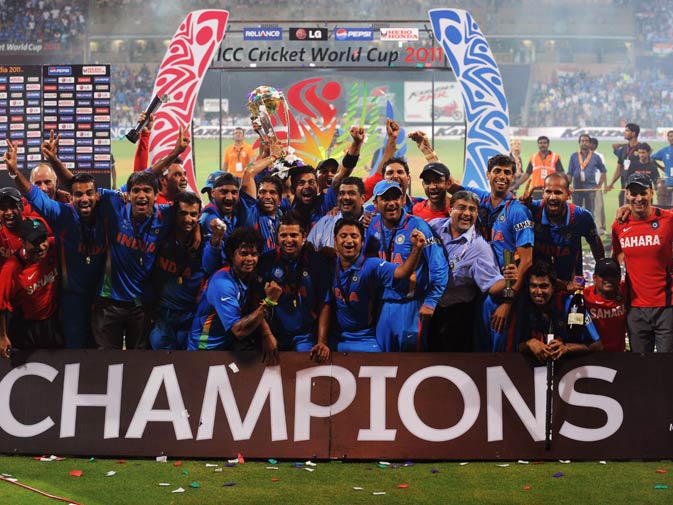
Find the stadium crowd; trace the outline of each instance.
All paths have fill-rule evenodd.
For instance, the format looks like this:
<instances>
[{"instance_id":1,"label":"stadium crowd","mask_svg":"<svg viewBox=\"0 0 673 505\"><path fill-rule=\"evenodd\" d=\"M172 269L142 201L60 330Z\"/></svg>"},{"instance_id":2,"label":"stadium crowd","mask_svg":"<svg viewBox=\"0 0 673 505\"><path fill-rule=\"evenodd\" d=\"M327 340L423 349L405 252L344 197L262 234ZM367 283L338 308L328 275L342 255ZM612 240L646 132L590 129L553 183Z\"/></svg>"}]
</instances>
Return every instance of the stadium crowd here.
<instances>
[{"instance_id":1,"label":"stadium crowd","mask_svg":"<svg viewBox=\"0 0 673 505\"><path fill-rule=\"evenodd\" d=\"M4 160L16 186L0 188L0 354L7 358L14 348L184 349L260 350L266 363L276 363L283 350L307 352L317 361L328 360L330 352L451 351L523 351L542 361L597 350L624 351L627 333L633 351L673 352L673 307L671 303L673 212L651 206L655 183L640 165L639 125L627 124L624 145L616 147L626 202L612 228L613 257L607 258L591 212L577 203L594 204L581 187L604 184L605 168L587 136L579 137L579 149L569 161L567 173L541 137L539 154L532 158L525 193L517 199L512 192L517 164L509 155L492 156L486 169L490 190L463 187L454 180L421 131L408 134L427 161L420 176L427 199L409 197L410 171L406 161L395 156L401 127L387 119L387 139L381 164L366 180L352 176L365 135L363 127L350 128L351 141L341 161L329 157L313 167L292 159L278 143L261 144L258 156L243 168L234 163L210 174L203 189L210 202L202 207L201 197L189 191L181 156L191 141L181 128L173 151L147 169L147 150L152 124L150 119L137 147L135 170L121 191L96 189L89 173L71 174L58 158L59 137L53 135L41 145L44 159L27 178L16 168L17 145L8 140ZM582 237L587 243L596 262L592 286L583 286ZM587 314L576 301L583 294ZM542 199L533 199L532 190L541 190Z\"/></svg>"}]
</instances>

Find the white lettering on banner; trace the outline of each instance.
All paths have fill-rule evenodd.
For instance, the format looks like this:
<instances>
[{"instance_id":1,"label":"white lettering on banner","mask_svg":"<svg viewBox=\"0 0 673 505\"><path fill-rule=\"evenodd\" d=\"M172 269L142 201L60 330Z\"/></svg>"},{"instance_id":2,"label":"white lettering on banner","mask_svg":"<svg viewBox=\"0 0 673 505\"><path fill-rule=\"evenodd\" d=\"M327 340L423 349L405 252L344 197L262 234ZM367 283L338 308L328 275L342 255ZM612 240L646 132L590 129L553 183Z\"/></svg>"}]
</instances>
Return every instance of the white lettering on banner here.
<instances>
[{"instance_id":1,"label":"white lettering on banner","mask_svg":"<svg viewBox=\"0 0 673 505\"><path fill-rule=\"evenodd\" d=\"M200 424L197 434L196 440L208 440L213 438L214 427L216 414L217 400L219 398L224 409L231 432L233 440L249 440L251 437L267 398L269 398L272 441L287 440L287 428L280 366L266 367L257 388L244 420L242 420L235 396L228 377L226 365L210 366L201 411Z\"/></svg>"},{"instance_id":2,"label":"white lettering on banner","mask_svg":"<svg viewBox=\"0 0 673 505\"><path fill-rule=\"evenodd\" d=\"M126 434L125 438L142 438L147 422L169 422L173 423L176 439L183 440L193 438L188 418L184 413L186 412L178 380L173 365L161 365L153 368ZM153 408L162 385L165 387L169 409L157 409Z\"/></svg>"},{"instance_id":3,"label":"white lettering on banner","mask_svg":"<svg viewBox=\"0 0 673 505\"><path fill-rule=\"evenodd\" d=\"M107 386L107 392L103 394L79 394L79 381L80 363L65 365L61 417L60 438L74 437L78 407L105 407L104 439L119 438L122 398L123 364L110 365L108 369Z\"/></svg>"},{"instance_id":4,"label":"white lettering on banner","mask_svg":"<svg viewBox=\"0 0 673 505\"><path fill-rule=\"evenodd\" d=\"M435 442L442 442L455 439L466 433L474 424L479 416L480 406L480 396L477 386L467 373L454 367L438 365L424 368L411 375L404 383L401 388L398 399L398 411L402 422L411 433L423 440ZM463 415L457 424L452 427L441 429L432 428L423 422L416 411L414 404L414 396L419 385L425 380L432 377L440 377L454 383L463 397L464 407Z\"/></svg>"},{"instance_id":5,"label":"white lettering on banner","mask_svg":"<svg viewBox=\"0 0 673 505\"><path fill-rule=\"evenodd\" d=\"M10 402L12 389L17 381L23 377L28 376L38 376L52 383L58 374L58 370L48 365L41 363L28 363L24 365L13 369L0 381L0 424L0 428L8 434L15 437L24 438L34 437L43 433L50 429L55 424L51 417L47 416L39 422L31 425L27 425L20 422L12 414Z\"/></svg>"},{"instance_id":6,"label":"white lettering on banner","mask_svg":"<svg viewBox=\"0 0 673 505\"><path fill-rule=\"evenodd\" d=\"M559 382L559 394L561 399L570 405L582 407L596 408L605 411L607 418L605 425L599 428L584 428L565 421L559 430L559 434L572 440L584 442L594 442L606 439L616 433L623 423L624 415L621 405L612 398L600 395L581 393L574 389L576 382L581 379L595 379L602 380L612 383L618 371L610 368L599 366L582 366L574 369L565 374Z\"/></svg>"},{"instance_id":7,"label":"white lettering on banner","mask_svg":"<svg viewBox=\"0 0 673 505\"><path fill-rule=\"evenodd\" d=\"M535 415L530 411L523 398L502 366L487 368L488 442L503 441L503 426L502 397L505 396L535 442L544 440L545 418L546 382L546 367L534 367L535 407Z\"/></svg>"},{"instance_id":8,"label":"white lettering on banner","mask_svg":"<svg viewBox=\"0 0 673 505\"><path fill-rule=\"evenodd\" d=\"M386 429L386 378L396 378L398 367L392 366L361 366L359 373L359 377L370 378L370 427L367 429L360 429L357 438L358 441L394 441L396 436L397 430L393 429Z\"/></svg>"},{"instance_id":9,"label":"white lettering on banner","mask_svg":"<svg viewBox=\"0 0 673 505\"><path fill-rule=\"evenodd\" d=\"M355 378L348 369L338 366L319 366L309 369L298 371L296 375L295 396L295 420L294 441L303 441L310 440L310 427L311 417L325 418L338 414L347 408L353 401L356 395L357 385ZM331 377L339 383L339 398L331 405L322 406L311 402L312 380L317 377Z\"/></svg>"}]
</instances>

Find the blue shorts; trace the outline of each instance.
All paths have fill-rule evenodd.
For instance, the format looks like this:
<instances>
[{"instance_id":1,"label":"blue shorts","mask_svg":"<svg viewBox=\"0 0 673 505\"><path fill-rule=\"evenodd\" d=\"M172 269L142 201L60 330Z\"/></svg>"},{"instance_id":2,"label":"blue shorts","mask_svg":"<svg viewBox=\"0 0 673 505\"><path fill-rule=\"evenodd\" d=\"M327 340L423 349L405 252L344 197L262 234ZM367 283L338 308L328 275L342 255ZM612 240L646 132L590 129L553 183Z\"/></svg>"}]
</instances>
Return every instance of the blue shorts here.
<instances>
[{"instance_id":1,"label":"blue shorts","mask_svg":"<svg viewBox=\"0 0 673 505\"><path fill-rule=\"evenodd\" d=\"M93 301L96 297L92 294L88 294L72 293L61 291L60 296L60 305L61 325L65 341L65 347L71 349L78 349L95 347L93 337L91 322Z\"/></svg>"},{"instance_id":2,"label":"blue shorts","mask_svg":"<svg viewBox=\"0 0 673 505\"><path fill-rule=\"evenodd\" d=\"M385 301L382 306L376 328L376 335L379 345L384 352L390 352L423 351L427 350L427 342L420 342L419 311L422 305L422 300L405 300L403 301Z\"/></svg>"},{"instance_id":3,"label":"blue shorts","mask_svg":"<svg viewBox=\"0 0 673 505\"><path fill-rule=\"evenodd\" d=\"M336 346L337 351L342 352L381 352L382 350L378 343L373 331L373 329L368 328L364 330L352 332L343 332L338 336L338 340Z\"/></svg>"},{"instance_id":4,"label":"blue shorts","mask_svg":"<svg viewBox=\"0 0 673 505\"><path fill-rule=\"evenodd\" d=\"M154 314L154 324L150 332L149 337L151 348L155 350L185 350L187 346L187 341L191 330L194 313L193 311L181 311L159 307Z\"/></svg>"},{"instance_id":5,"label":"blue shorts","mask_svg":"<svg viewBox=\"0 0 673 505\"><path fill-rule=\"evenodd\" d=\"M278 346L278 350L283 351L310 352L316 342L315 338L310 334L303 334L301 335L289 336L291 335L277 337Z\"/></svg>"}]
</instances>

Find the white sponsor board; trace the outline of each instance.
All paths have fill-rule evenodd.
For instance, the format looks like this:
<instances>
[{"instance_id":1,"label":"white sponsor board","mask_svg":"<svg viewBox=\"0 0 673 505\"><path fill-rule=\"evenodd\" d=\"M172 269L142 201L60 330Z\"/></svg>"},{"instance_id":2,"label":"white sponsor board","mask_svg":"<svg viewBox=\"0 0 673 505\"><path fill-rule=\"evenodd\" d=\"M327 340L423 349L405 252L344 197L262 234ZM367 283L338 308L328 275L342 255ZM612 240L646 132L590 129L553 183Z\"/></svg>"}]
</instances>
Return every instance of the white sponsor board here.
<instances>
[{"instance_id":1,"label":"white sponsor board","mask_svg":"<svg viewBox=\"0 0 673 505\"><path fill-rule=\"evenodd\" d=\"M405 111L404 120L408 123L427 123L433 112L436 123L462 123L464 119L463 101L458 83L445 81L434 83L434 104L433 100L433 86L431 81L404 81L404 88Z\"/></svg>"}]
</instances>

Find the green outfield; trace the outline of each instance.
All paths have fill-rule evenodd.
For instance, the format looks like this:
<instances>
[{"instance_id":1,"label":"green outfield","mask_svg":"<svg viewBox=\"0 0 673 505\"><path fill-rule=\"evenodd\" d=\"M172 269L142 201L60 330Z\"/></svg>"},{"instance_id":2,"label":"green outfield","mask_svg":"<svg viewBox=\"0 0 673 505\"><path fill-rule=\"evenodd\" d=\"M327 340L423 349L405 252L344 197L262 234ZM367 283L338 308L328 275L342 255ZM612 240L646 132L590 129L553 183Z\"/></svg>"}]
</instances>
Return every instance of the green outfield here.
<instances>
[{"instance_id":1,"label":"green outfield","mask_svg":"<svg viewBox=\"0 0 673 505\"><path fill-rule=\"evenodd\" d=\"M535 462L427 463L401 462L395 465L381 465L377 462L361 463L317 462L315 467L291 462L249 462L225 468L226 461L192 461L160 463L146 460L113 460L66 459L62 461L42 462L26 457L0 456L0 473L8 474L29 487L85 505L156 505L184 504L203 505L227 503L246 504L365 504L376 503L399 504L535 504L539 503L570 504L670 504L673 500L673 466L670 461L654 462ZM0 502L4 505L40 505L59 502L0 480ZM73 470L81 470L81 477L71 476ZM172 493L181 487L185 492Z\"/></svg>"}]
</instances>

